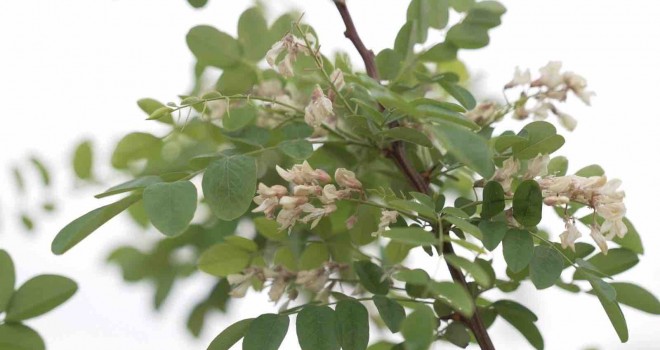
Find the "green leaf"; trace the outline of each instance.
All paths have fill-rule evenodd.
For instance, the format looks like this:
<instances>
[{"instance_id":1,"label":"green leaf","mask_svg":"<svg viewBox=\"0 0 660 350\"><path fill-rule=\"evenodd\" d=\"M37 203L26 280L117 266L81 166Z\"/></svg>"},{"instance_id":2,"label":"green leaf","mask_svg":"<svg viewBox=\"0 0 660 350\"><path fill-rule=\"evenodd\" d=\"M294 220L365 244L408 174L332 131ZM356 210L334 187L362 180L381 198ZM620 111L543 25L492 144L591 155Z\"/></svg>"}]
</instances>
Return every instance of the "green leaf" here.
<instances>
[{"instance_id":1,"label":"green leaf","mask_svg":"<svg viewBox=\"0 0 660 350\"><path fill-rule=\"evenodd\" d=\"M544 342L542 336L534 323L538 318L527 308L515 302L506 300L502 300L493 304L498 314L520 332L529 342L535 349L540 350L544 349Z\"/></svg>"},{"instance_id":2,"label":"green leaf","mask_svg":"<svg viewBox=\"0 0 660 350\"><path fill-rule=\"evenodd\" d=\"M431 14L430 0L412 0L409 5L407 11L407 20L413 24L415 37L414 40L415 43L424 43L427 39L429 24L429 18Z\"/></svg>"},{"instance_id":3,"label":"green leaf","mask_svg":"<svg viewBox=\"0 0 660 350\"><path fill-rule=\"evenodd\" d=\"M403 211L412 212L416 212L420 215L425 216L431 218L435 218L436 214L434 208L430 207L426 204L421 203L411 200L406 200L396 199L388 202L389 205L396 209Z\"/></svg>"},{"instance_id":4,"label":"green leaf","mask_svg":"<svg viewBox=\"0 0 660 350\"><path fill-rule=\"evenodd\" d=\"M170 183L159 183L153 184L144 189L143 196L144 206L147 214L153 225L161 232L167 236L175 236L184 232L192 220L197 207L197 190L193 184L189 181L178 181Z\"/></svg>"},{"instance_id":5,"label":"green leaf","mask_svg":"<svg viewBox=\"0 0 660 350\"><path fill-rule=\"evenodd\" d=\"M263 217L255 217L254 222L257 232L270 240L279 241L283 241L288 239L288 235L286 230L279 230L279 224L274 220L272 220L262 216Z\"/></svg>"},{"instance_id":6,"label":"green leaf","mask_svg":"<svg viewBox=\"0 0 660 350\"><path fill-rule=\"evenodd\" d=\"M121 184L112 187L108 189L102 193L95 195L95 198L102 198L113 195L126 192L142 189L152 184L159 183L164 181L160 176L150 175L130 180Z\"/></svg>"},{"instance_id":7,"label":"green leaf","mask_svg":"<svg viewBox=\"0 0 660 350\"><path fill-rule=\"evenodd\" d=\"M455 321L448 325L446 329L444 337L450 342L455 345L462 348L466 348L469 344L470 340L470 336L465 326L461 323Z\"/></svg>"},{"instance_id":8,"label":"green leaf","mask_svg":"<svg viewBox=\"0 0 660 350\"><path fill-rule=\"evenodd\" d=\"M14 291L15 285L15 268L12 260L9 254L4 250L0 249L0 313L6 310L6 308Z\"/></svg>"},{"instance_id":9,"label":"green leaf","mask_svg":"<svg viewBox=\"0 0 660 350\"><path fill-rule=\"evenodd\" d=\"M205 6L207 4L208 0L188 0L189 3L192 7L197 8L201 8Z\"/></svg>"},{"instance_id":10,"label":"green leaf","mask_svg":"<svg viewBox=\"0 0 660 350\"><path fill-rule=\"evenodd\" d=\"M15 322L24 320L41 315L57 307L69 299L77 290L77 284L70 279L62 276L52 275L39 275L27 281L13 294L6 311L6 320L10 322Z\"/></svg>"},{"instance_id":11,"label":"green leaf","mask_svg":"<svg viewBox=\"0 0 660 350\"><path fill-rule=\"evenodd\" d=\"M242 45L245 57L255 62L257 62L263 58L273 43L270 40L267 23L262 10L258 7L252 7L243 12L239 18L238 23L238 40Z\"/></svg>"},{"instance_id":12,"label":"green leaf","mask_svg":"<svg viewBox=\"0 0 660 350\"><path fill-rule=\"evenodd\" d=\"M231 244L223 243L219 243L212 246L203 253L200 258L198 264L199 269L207 273L218 276L227 276L227 275L241 272L249 263L251 256L249 251Z\"/></svg>"},{"instance_id":13,"label":"green leaf","mask_svg":"<svg viewBox=\"0 0 660 350\"><path fill-rule=\"evenodd\" d=\"M336 318L336 332L339 344L343 350L366 350L369 340L369 315L367 310L363 304L355 300L340 300L336 306L335 312Z\"/></svg>"},{"instance_id":14,"label":"green leaf","mask_svg":"<svg viewBox=\"0 0 660 350\"><path fill-rule=\"evenodd\" d=\"M651 314L660 315L660 301L651 293L645 289L634 284L621 282L613 282L609 284L616 290L616 300L620 303Z\"/></svg>"},{"instance_id":15,"label":"green leaf","mask_svg":"<svg viewBox=\"0 0 660 350\"><path fill-rule=\"evenodd\" d=\"M78 178L84 180L88 180L92 178L92 172L93 156L92 145L91 141L87 140L79 144L76 148L74 152L73 163L73 168L75 173Z\"/></svg>"},{"instance_id":16,"label":"green leaf","mask_svg":"<svg viewBox=\"0 0 660 350\"><path fill-rule=\"evenodd\" d=\"M31 164L35 167L40 176L41 181L44 186L49 186L51 182L50 175L48 170L44 163L36 157L32 156L30 159Z\"/></svg>"},{"instance_id":17,"label":"green leaf","mask_svg":"<svg viewBox=\"0 0 660 350\"><path fill-rule=\"evenodd\" d=\"M229 221L237 218L244 214L248 209L255 193L256 181L256 164L255 159L247 156L239 155L214 160L205 171L202 182L202 187L205 199L209 206L217 217L223 220Z\"/></svg>"},{"instance_id":18,"label":"green leaf","mask_svg":"<svg viewBox=\"0 0 660 350\"><path fill-rule=\"evenodd\" d=\"M111 159L112 166L118 169L126 169L130 162L150 157L158 154L161 148L162 142L159 138L147 133L135 132L127 135L120 140L114 150Z\"/></svg>"},{"instance_id":19,"label":"green leaf","mask_svg":"<svg viewBox=\"0 0 660 350\"><path fill-rule=\"evenodd\" d=\"M360 260L353 263L354 269L360 280L360 282L365 288L365 289L374 294L381 295L386 295L389 290L389 281L386 279L382 280L383 272L381 267L367 260Z\"/></svg>"},{"instance_id":20,"label":"green leaf","mask_svg":"<svg viewBox=\"0 0 660 350\"><path fill-rule=\"evenodd\" d=\"M531 280L537 289L544 289L552 286L559 278L563 269L563 258L560 253L551 247L539 245L534 248L533 256L529 266L531 267L529 271Z\"/></svg>"},{"instance_id":21,"label":"green leaf","mask_svg":"<svg viewBox=\"0 0 660 350\"><path fill-rule=\"evenodd\" d=\"M308 159L312 155L314 151L312 143L306 140L302 139L296 140L287 140L282 142L278 144L278 148L285 154L290 157L296 160L303 160Z\"/></svg>"},{"instance_id":22,"label":"green leaf","mask_svg":"<svg viewBox=\"0 0 660 350\"><path fill-rule=\"evenodd\" d=\"M434 294L435 293L440 301L450 306L455 310L467 317L471 317L476 309L472 298L468 291L460 285L452 282L437 282L431 281L430 288Z\"/></svg>"},{"instance_id":23,"label":"green leaf","mask_svg":"<svg viewBox=\"0 0 660 350\"><path fill-rule=\"evenodd\" d=\"M551 159L548 164L548 175L559 176L565 176L567 172L568 166L568 159L563 156L558 156Z\"/></svg>"},{"instance_id":24,"label":"green leaf","mask_svg":"<svg viewBox=\"0 0 660 350\"><path fill-rule=\"evenodd\" d=\"M330 260L330 257L328 249L326 245L321 243L310 243L305 249L300 257L299 266L301 270L310 270L318 268L322 266L324 262Z\"/></svg>"},{"instance_id":25,"label":"green leaf","mask_svg":"<svg viewBox=\"0 0 660 350\"><path fill-rule=\"evenodd\" d=\"M329 306L307 306L300 311L297 317L296 324L296 330L299 344L302 350L340 350L340 345L335 334L336 322L335 312Z\"/></svg>"},{"instance_id":26,"label":"green leaf","mask_svg":"<svg viewBox=\"0 0 660 350\"><path fill-rule=\"evenodd\" d=\"M45 350L45 344L39 334L30 328L21 324L0 324L0 350Z\"/></svg>"},{"instance_id":27,"label":"green leaf","mask_svg":"<svg viewBox=\"0 0 660 350\"><path fill-rule=\"evenodd\" d=\"M386 237L398 242L416 246L433 245L439 243L438 239L434 237L432 233L423 229L419 227L394 227L389 230L384 232L382 236Z\"/></svg>"},{"instance_id":28,"label":"green leaf","mask_svg":"<svg viewBox=\"0 0 660 350\"><path fill-rule=\"evenodd\" d=\"M355 211L355 215L357 219L355 225L348 230L352 242L361 246L373 242L376 238L371 233L378 231L378 225L381 214L381 209L367 205L358 205Z\"/></svg>"},{"instance_id":29,"label":"green leaf","mask_svg":"<svg viewBox=\"0 0 660 350\"><path fill-rule=\"evenodd\" d=\"M519 136L526 136L529 140L525 143L518 143L513 146L513 152L516 157L520 159L530 159L535 157L539 154L550 154L562 147L565 141L563 137L556 134L556 128L550 123L542 121L536 121L526 125L519 134Z\"/></svg>"},{"instance_id":30,"label":"green leaf","mask_svg":"<svg viewBox=\"0 0 660 350\"><path fill-rule=\"evenodd\" d=\"M494 147L497 152L502 153L511 147L517 144L524 143L528 142L527 138L516 135L509 131L502 134L490 140L493 142Z\"/></svg>"},{"instance_id":31,"label":"green leaf","mask_svg":"<svg viewBox=\"0 0 660 350\"><path fill-rule=\"evenodd\" d=\"M454 82L447 80L440 80L439 83L443 89L453 97L463 106L467 109L470 110L476 107L476 100L469 91L458 84Z\"/></svg>"},{"instance_id":32,"label":"green leaf","mask_svg":"<svg viewBox=\"0 0 660 350\"><path fill-rule=\"evenodd\" d=\"M483 199L481 215L482 219L489 219L503 211L505 207L504 191L502 186L499 182L493 181L488 181L484 187L483 192Z\"/></svg>"},{"instance_id":33,"label":"green leaf","mask_svg":"<svg viewBox=\"0 0 660 350\"><path fill-rule=\"evenodd\" d=\"M251 319L246 319L236 322L228 327L215 337L211 343L206 350L228 350L236 343L245 336L249 327L254 320L255 319L249 318Z\"/></svg>"},{"instance_id":34,"label":"green leaf","mask_svg":"<svg viewBox=\"0 0 660 350\"><path fill-rule=\"evenodd\" d=\"M464 219L458 217L450 216L444 216L442 219L452 224L456 227L469 234L480 240L483 240L483 235L479 228L468 221Z\"/></svg>"},{"instance_id":35,"label":"green leaf","mask_svg":"<svg viewBox=\"0 0 660 350\"><path fill-rule=\"evenodd\" d=\"M513 201L513 215L517 222L527 227L532 227L537 225L541 221L542 215L543 198L539 184L533 180L525 180L517 188L514 194Z\"/></svg>"},{"instance_id":36,"label":"green leaf","mask_svg":"<svg viewBox=\"0 0 660 350\"><path fill-rule=\"evenodd\" d=\"M395 128L389 129L381 133L381 135L391 138L395 140L403 140L403 141L429 148L433 147L427 136L423 133L417 130L411 128L403 127L397 127Z\"/></svg>"},{"instance_id":37,"label":"green leaf","mask_svg":"<svg viewBox=\"0 0 660 350\"><path fill-rule=\"evenodd\" d=\"M602 176L605 173L602 167L596 164L592 164L584 167L577 171L575 174L576 175L584 177L598 176Z\"/></svg>"},{"instance_id":38,"label":"green leaf","mask_svg":"<svg viewBox=\"0 0 660 350\"><path fill-rule=\"evenodd\" d=\"M462 22L451 27L446 35L446 40L450 42L457 47L465 49L476 49L486 47L489 43L488 28L484 26L466 22Z\"/></svg>"},{"instance_id":39,"label":"green leaf","mask_svg":"<svg viewBox=\"0 0 660 350\"><path fill-rule=\"evenodd\" d=\"M258 113L256 108L250 105L247 105L236 108L233 108L225 113L222 118L223 128L230 131L235 131L241 129L250 124L256 119Z\"/></svg>"},{"instance_id":40,"label":"green leaf","mask_svg":"<svg viewBox=\"0 0 660 350\"><path fill-rule=\"evenodd\" d=\"M506 234L503 240L503 255L509 269L513 272L519 272L529 265L533 255L534 247L532 236L528 231L520 229L509 229Z\"/></svg>"},{"instance_id":41,"label":"green leaf","mask_svg":"<svg viewBox=\"0 0 660 350\"><path fill-rule=\"evenodd\" d=\"M439 43L433 46L425 52L421 53L420 60L428 62L444 62L456 60L458 48L450 42L446 41L445 42Z\"/></svg>"},{"instance_id":42,"label":"green leaf","mask_svg":"<svg viewBox=\"0 0 660 350\"><path fill-rule=\"evenodd\" d=\"M216 89L221 93L225 95L247 94L258 81L258 73L256 72L254 67L244 63L240 63L228 68L223 69L223 72L216 84ZM225 125L223 119L223 126Z\"/></svg>"},{"instance_id":43,"label":"green leaf","mask_svg":"<svg viewBox=\"0 0 660 350\"><path fill-rule=\"evenodd\" d=\"M639 261L637 254L630 250L623 248L616 248L614 249L610 249L607 254L599 253L586 261L600 272L608 276L612 276L625 271L635 266ZM576 271L573 278L577 280L582 280L586 279L585 275L579 271Z\"/></svg>"},{"instance_id":44,"label":"green leaf","mask_svg":"<svg viewBox=\"0 0 660 350\"><path fill-rule=\"evenodd\" d=\"M287 315L267 314L262 314L251 322L248 327L243 341L242 348L244 350L277 350L281 344L288 330L289 324L289 318Z\"/></svg>"},{"instance_id":45,"label":"green leaf","mask_svg":"<svg viewBox=\"0 0 660 350\"><path fill-rule=\"evenodd\" d=\"M599 278L588 272L585 272L586 279L590 282L594 292L597 296L610 321L614 328L621 342L627 342L629 335L626 321L621 309L614 297L616 297L616 292L613 287Z\"/></svg>"},{"instance_id":46,"label":"green leaf","mask_svg":"<svg viewBox=\"0 0 660 350\"><path fill-rule=\"evenodd\" d=\"M90 234L111 219L129 207L140 199L141 195L133 194L118 201L102 207L93 210L76 219L61 229L52 242L51 249L54 254L59 255L63 254L84 239Z\"/></svg>"},{"instance_id":47,"label":"green leaf","mask_svg":"<svg viewBox=\"0 0 660 350\"><path fill-rule=\"evenodd\" d=\"M481 231L483 236L482 243L484 247L490 251L496 250L495 249L503 239L506 233L507 229L507 224L504 222L495 222L484 220L479 223L479 228Z\"/></svg>"},{"instance_id":48,"label":"green leaf","mask_svg":"<svg viewBox=\"0 0 660 350\"><path fill-rule=\"evenodd\" d=\"M462 269L471 275L478 284L483 287L487 288L491 286L493 282L488 274L482 267L475 263L465 258L452 254L445 254L444 257L447 262L452 266L459 269Z\"/></svg>"},{"instance_id":49,"label":"green leaf","mask_svg":"<svg viewBox=\"0 0 660 350\"><path fill-rule=\"evenodd\" d=\"M396 301L386 297L377 295L373 297L373 301L377 309L382 320L392 333L395 333L399 331L402 323L406 316L404 308Z\"/></svg>"},{"instance_id":50,"label":"green leaf","mask_svg":"<svg viewBox=\"0 0 660 350\"><path fill-rule=\"evenodd\" d=\"M414 21L407 21L401 28L398 33L395 39L394 47L394 51L401 57L403 61L406 61L413 52L413 48L415 43L415 39L417 36L416 31L416 27Z\"/></svg>"},{"instance_id":51,"label":"green leaf","mask_svg":"<svg viewBox=\"0 0 660 350\"><path fill-rule=\"evenodd\" d=\"M429 16L428 22L430 27L437 29L443 29L447 25L449 18L449 0L428 0L430 5Z\"/></svg>"},{"instance_id":52,"label":"green leaf","mask_svg":"<svg viewBox=\"0 0 660 350\"><path fill-rule=\"evenodd\" d=\"M400 69L402 62L402 57L395 51L391 49L387 48L378 53L375 59L378 72L379 72L379 77L384 80L392 80L396 78Z\"/></svg>"},{"instance_id":53,"label":"green leaf","mask_svg":"<svg viewBox=\"0 0 660 350\"><path fill-rule=\"evenodd\" d=\"M405 340L405 350L425 350L429 349L434 339L434 334L437 327L437 321L431 308L425 305L421 305L412 312L403 322L401 329L402 334Z\"/></svg>"},{"instance_id":54,"label":"green leaf","mask_svg":"<svg viewBox=\"0 0 660 350\"><path fill-rule=\"evenodd\" d=\"M201 25L192 28L188 33L186 37L186 41L189 48L201 64L213 66L224 69L232 66L238 62L241 57L241 49L238 41L229 35L216 29L216 28L206 25Z\"/></svg>"},{"instance_id":55,"label":"green leaf","mask_svg":"<svg viewBox=\"0 0 660 350\"><path fill-rule=\"evenodd\" d=\"M495 170L492 158L492 152L484 138L475 133L461 127L447 123L440 123L442 124L433 128L436 135L443 145L447 150L447 152L485 178L491 178Z\"/></svg>"}]
</instances>

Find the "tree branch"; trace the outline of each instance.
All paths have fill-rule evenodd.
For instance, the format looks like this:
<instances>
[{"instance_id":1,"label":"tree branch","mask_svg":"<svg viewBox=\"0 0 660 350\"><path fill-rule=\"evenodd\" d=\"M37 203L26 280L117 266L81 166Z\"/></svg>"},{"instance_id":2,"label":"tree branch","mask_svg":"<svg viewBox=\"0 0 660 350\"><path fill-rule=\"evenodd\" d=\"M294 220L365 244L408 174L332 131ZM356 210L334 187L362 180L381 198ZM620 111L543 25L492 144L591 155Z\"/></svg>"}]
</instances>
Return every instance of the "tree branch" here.
<instances>
[{"instance_id":1,"label":"tree branch","mask_svg":"<svg viewBox=\"0 0 660 350\"><path fill-rule=\"evenodd\" d=\"M375 80L380 81L378 73L376 68L375 57L372 51L366 48L359 35L346 5L345 0L333 0L341 16L346 27L344 34L353 44L362 58L368 75ZM386 151L386 155L393 160L406 177L416 191L427 194L431 192L428 184L420 173L415 170L407 156L405 150L405 145L400 141L394 141ZM471 318L465 320L466 325L471 329L476 339L482 350L495 350L494 346L488 334L485 326L477 310ZM447 264L447 266L454 282L460 284L467 290L467 283L464 275L461 270ZM454 249L449 239L445 239L442 246L442 250L443 254L454 254ZM393 122L388 126L393 127L399 126L399 122ZM441 232L444 230L438 230L438 234L442 234L448 236L448 232ZM379 106L382 112L382 106Z\"/></svg>"}]
</instances>

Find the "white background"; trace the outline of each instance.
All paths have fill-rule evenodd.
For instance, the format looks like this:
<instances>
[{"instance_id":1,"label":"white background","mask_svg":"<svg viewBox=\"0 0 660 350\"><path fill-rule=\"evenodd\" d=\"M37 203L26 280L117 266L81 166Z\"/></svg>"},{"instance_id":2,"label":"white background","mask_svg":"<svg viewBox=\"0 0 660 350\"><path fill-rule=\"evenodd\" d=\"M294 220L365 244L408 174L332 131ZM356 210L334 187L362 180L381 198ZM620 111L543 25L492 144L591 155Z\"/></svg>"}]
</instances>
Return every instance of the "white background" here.
<instances>
[{"instance_id":1,"label":"white background","mask_svg":"<svg viewBox=\"0 0 660 350\"><path fill-rule=\"evenodd\" d=\"M28 322L44 336L50 349L204 349L217 332L236 320L276 309L260 294L234 304L231 316L211 316L199 341L194 339L183 329L189 305L205 295L212 278L200 275L185 286L177 286L160 315L150 308L152 288L143 284L126 286L116 271L101 261L117 242L143 241L149 234L133 233L120 218L62 257L55 257L48 251L54 234L70 220L102 202L91 198L94 189L80 189L71 181L70 156L74 143L83 137L93 138L105 164L112 145L125 131L157 129L138 109L134 101L146 96L169 102L189 90L193 59L185 44L185 33L196 24L210 24L234 35L237 17L251 2L212 0L205 10L194 10L183 0L37 0L0 2L0 200L0 247L9 250L17 264L19 283L43 271L64 274L78 281L81 289L73 299L55 312ZM594 162L602 165L611 177L623 178L629 214L642 236L647 251L638 267L617 277L619 281L637 281L657 294L660 290L659 238L657 224L658 179L657 165L660 148L658 94L660 51L660 5L654 1L607 2L603 1L505 1L508 11L501 26L493 31L488 49L460 53L484 91L496 92L509 80L515 66L538 68L550 60L563 60L565 67L588 78L590 88L598 93L589 109L575 100L563 109L577 118L580 124L559 153L570 157L572 171ZM630 330L630 343L621 345L596 299L585 295L578 296L554 289L537 292L528 284L511 298L520 299L540 316L539 325L548 349L659 349L660 338L658 318L624 307ZM36 234L24 234L14 218L21 208L38 206L44 197L35 176L30 175L31 199L17 197L8 171L10 164L24 167L29 154L40 154L54 170L56 186L45 197L62 198L59 214L39 219ZM407 1L358 0L348 1L357 26L367 45L376 51L391 46L398 27L404 22ZM268 4L276 15L293 6L306 12L305 19L315 26L325 53L341 48L356 56L349 42L343 38L339 17L329 0L308 1L273 1ZM490 332L499 349L528 349L524 339L499 319ZM297 349L292 327L284 349ZM547 227L556 236L562 227Z\"/></svg>"}]
</instances>

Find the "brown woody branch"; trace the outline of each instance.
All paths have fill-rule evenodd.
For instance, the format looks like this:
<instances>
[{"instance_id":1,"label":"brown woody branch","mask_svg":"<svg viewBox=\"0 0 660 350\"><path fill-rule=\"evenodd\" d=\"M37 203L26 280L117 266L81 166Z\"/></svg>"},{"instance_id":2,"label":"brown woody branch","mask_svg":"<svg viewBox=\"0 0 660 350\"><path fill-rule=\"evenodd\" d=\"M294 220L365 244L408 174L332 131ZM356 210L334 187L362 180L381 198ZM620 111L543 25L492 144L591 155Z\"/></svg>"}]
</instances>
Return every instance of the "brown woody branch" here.
<instances>
[{"instance_id":1,"label":"brown woody branch","mask_svg":"<svg viewBox=\"0 0 660 350\"><path fill-rule=\"evenodd\" d=\"M354 24L349 11L344 0L333 0L341 16L346 27L344 34L353 44L364 61L367 73L370 77L378 81L380 80L377 72L374 53L365 46L360 37ZM430 194L430 189L428 183L421 174L417 172L408 158L405 151L405 146L401 141L396 141L391 143L385 154L393 160L409 181L415 190L422 193ZM465 324L471 329L476 339L482 350L493 350L495 349L479 313L475 310L473 317L464 319ZM467 283L464 275L461 270L447 264L450 273L454 282L460 284L467 290ZM441 249L444 254L454 254L454 249L449 239L445 239ZM388 126L395 127L399 126L398 122L393 122ZM448 237L448 232L438 232L438 234L442 234ZM383 106L379 106L381 110Z\"/></svg>"}]
</instances>

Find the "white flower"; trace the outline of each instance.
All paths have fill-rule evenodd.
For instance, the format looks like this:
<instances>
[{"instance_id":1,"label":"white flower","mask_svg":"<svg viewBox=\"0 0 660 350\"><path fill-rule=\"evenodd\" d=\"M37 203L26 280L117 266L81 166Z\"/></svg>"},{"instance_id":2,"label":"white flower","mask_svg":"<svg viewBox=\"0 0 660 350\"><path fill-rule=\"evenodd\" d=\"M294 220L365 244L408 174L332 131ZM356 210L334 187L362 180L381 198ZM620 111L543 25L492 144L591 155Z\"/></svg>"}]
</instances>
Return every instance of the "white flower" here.
<instances>
[{"instance_id":1,"label":"white flower","mask_svg":"<svg viewBox=\"0 0 660 350\"><path fill-rule=\"evenodd\" d=\"M571 176L561 176L559 177L552 176L541 179L538 182L540 186L546 193L553 194L558 194L567 193L571 189L573 180Z\"/></svg>"},{"instance_id":2,"label":"white flower","mask_svg":"<svg viewBox=\"0 0 660 350\"><path fill-rule=\"evenodd\" d=\"M395 223L397 220L398 212L394 211L382 210L381 212L381 216L377 231L372 233L371 235L375 237L382 235L386 230L389 226L391 224Z\"/></svg>"},{"instance_id":3,"label":"white flower","mask_svg":"<svg viewBox=\"0 0 660 350\"><path fill-rule=\"evenodd\" d=\"M554 110L554 106L550 103L546 102L538 102L530 111L530 112L534 117L534 119L539 120L543 120L547 118L548 116L548 112Z\"/></svg>"},{"instance_id":4,"label":"white flower","mask_svg":"<svg viewBox=\"0 0 660 350\"><path fill-rule=\"evenodd\" d=\"M306 46L305 42L302 40L289 33L283 37L280 41L276 42L266 54L266 60L268 64L282 75L286 77L293 77L293 63L296 61L298 53L302 52L309 55L309 50ZM286 51L285 57L278 63L276 62L281 53Z\"/></svg>"},{"instance_id":5,"label":"white flower","mask_svg":"<svg viewBox=\"0 0 660 350\"><path fill-rule=\"evenodd\" d=\"M324 267L313 270L305 270L297 272L297 277L295 283L303 286L308 289L312 291L317 292L321 291L325 285L329 277Z\"/></svg>"},{"instance_id":6,"label":"white flower","mask_svg":"<svg viewBox=\"0 0 660 350\"><path fill-rule=\"evenodd\" d=\"M247 274L231 274L227 276L228 283L232 286L232 290L229 293L229 295L235 298L241 298L245 296L251 284L251 279L255 273L251 272Z\"/></svg>"},{"instance_id":7,"label":"white flower","mask_svg":"<svg viewBox=\"0 0 660 350\"><path fill-rule=\"evenodd\" d=\"M498 107L496 103L492 102L483 102L478 104L475 108L465 113L465 117L479 125L484 125L494 121L498 114Z\"/></svg>"},{"instance_id":8,"label":"white flower","mask_svg":"<svg viewBox=\"0 0 660 350\"><path fill-rule=\"evenodd\" d=\"M569 203L571 199L565 196L547 196L549 197L545 197L543 201L545 205L551 206L564 205Z\"/></svg>"},{"instance_id":9,"label":"white flower","mask_svg":"<svg viewBox=\"0 0 660 350\"><path fill-rule=\"evenodd\" d=\"M302 210L298 207L293 209L284 209L280 210L277 216L276 220L280 225L279 229L282 230L288 229L294 225L299 217Z\"/></svg>"},{"instance_id":10,"label":"white flower","mask_svg":"<svg viewBox=\"0 0 660 350\"><path fill-rule=\"evenodd\" d=\"M586 105L590 105L590 98L595 95L595 92L587 91L586 88L587 84L586 79L579 75L572 72L565 72L563 75L564 82L568 88L568 89L572 90L575 95L583 101Z\"/></svg>"},{"instance_id":11,"label":"white flower","mask_svg":"<svg viewBox=\"0 0 660 350\"><path fill-rule=\"evenodd\" d=\"M580 236L581 238L581 233L577 229L573 223L566 221L566 230L559 236L561 241L562 248L567 249L565 248L569 247L575 252L575 242Z\"/></svg>"},{"instance_id":12,"label":"white flower","mask_svg":"<svg viewBox=\"0 0 660 350\"><path fill-rule=\"evenodd\" d=\"M344 168L338 168L335 172L335 180L341 187L353 189L358 190L362 190L362 183L356 179L355 173L351 171Z\"/></svg>"},{"instance_id":13,"label":"white flower","mask_svg":"<svg viewBox=\"0 0 660 350\"><path fill-rule=\"evenodd\" d=\"M613 221L622 219L626 213L626 209L625 205L621 202L614 202L610 203L597 206L596 209L597 213L606 220Z\"/></svg>"},{"instance_id":14,"label":"white flower","mask_svg":"<svg viewBox=\"0 0 660 350\"><path fill-rule=\"evenodd\" d=\"M566 113L559 111L557 111L556 115L558 116L560 124L565 128L570 131L572 131L576 128L577 124L577 120L571 116Z\"/></svg>"},{"instance_id":15,"label":"white flower","mask_svg":"<svg viewBox=\"0 0 660 350\"><path fill-rule=\"evenodd\" d=\"M550 160L549 155L543 155L539 154L533 159L528 162L528 168L524 178L528 179L532 179L538 176L543 176L547 175L548 171L548 164Z\"/></svg>"},{"instance_id":16,"label":"white flower","mask_svg":"<svg viewBox=\"0 0 660 350\"><path fill-rule=\"evenodd\" d=\"M618 219L614 220L605 220L601 228L601 233L607 233L606 238L611 240L616 236L622 238L628 233L628 229L623 219Z\"/></svg>"},{"instance_id":17,"label":"white flower","mask_svg":"<svg viewBox=\"0 0 660 350\"><path fill-rule=\"evenodd\" d=\"M308 198L305 196L284 196L280 198L279 203L282 207L284 209L294 209L308 202Z\"/></svg>"},{"instance_id":18,"label":"white flower","mask_svg":"<svg viewBox=\"0 0 660 350\"><path fill-rule=\"evenodd\" d=\"M502 167L498 168L493 176L490 180L500 182L502 185L505 192L510 191L513 177L518 171L520 167L519 161L511 157L504 161Z\"/></svg>"},{"instance_id":19,"label":"white flower","mask_svg":"<svg viewBox=\"0 0 660 350\"><path fill-rule=\"evenodd\" d=\"M345 85L345 83L343 73L340 69L337 68L332 72L330 76L330 80L334 86L337 91L338 91L342 90Z\"/></svg>"},{"instance_id":20,"label":"white flower","mask_svg":"<svg viewBox=\"0 0 660 350\"><path fill-rule=\"evenodd\" d=\"M560 72L562 63L558 61L550 61L547 65L539 69L542 76L531 85L534 86L545 86L552 90L558 86L563 83L563 78Z\"/></svg>"},{"instance_id":21,"label":"white flower","mask_svg":"<svg viewBox=\"0 0 660 350\"><path fill-rule=\"evenodd\" d=\"M328 204L320 208L315 207L311 204L307 204L302 206L303 213L310 213L301 219L302 222L307 223L312 222L311 229L315 227L323 217L333 212L337 209L336 205L332 204Z\"/></svg>"},{"instance_id":22,"label":"white flower","mask_svg":"<svg viewBox=\"0 0 660 350\"><path fill-rule=\"evenodd\" d=\"M595 242L603 253L604 254L606 255L608 251L608 247L607 242L605 238L601 233L597 226L596 225L592 225L591 227L591 231L590 235Z\"/></svg>"},{"instance_id":23,"label":"white flower","mask_svg":"<svg viewBox=\"0 0 660 350\"><path fill-rule=\"evenodd\" d=\"M307 124L313 127L320 127L327 119L333 115L332 101L326 97L319 85L316 85L312 93L310 102L305 109L305 114L304 119Z\"/></svg>"},{"instance_id":24,"label":"white flower","mask_svg":"<svg viewBox=\"0 0 660 350\"><path fill-rule=\"evenodd\" d=\"M278 173L284 180L298 185L322 183L326 183L331 180L330 176L324 171L320 169L313 169L306 160L301 164L295 164L290 170L286 170L276 165L276 169Z\"/></svg>"},{"instance_id":25,"label":"white flower","mask_svg":"<svg viewBox=\"0 0 660 350\"><path fill-rule=\"evenodd\" d=\"M510 82L505 85L505 89L511 88L516 86L525 85L529 84L531 81L531 74L528 68L524 71L521 71L519 67L516 67L513 78Z\"/></svg>"},{"instance_id":26,"label":"white flower","mask_svg":"<svg viewBox=\"0 0 660 350\"><path fill-rule=\"evenodd\" d=\"M269 187L262 183L258 185L257 193L258 195L253 199L254 203L259 206L251 211L254 212L263 212L268 218L272 218L279 202L279 198L286 194L287 190L284 186L276 185Z\"/></svg>"},{"instance_id":27,"label":"white flower","mask_svg":"<svg viewBox=\"0 0 660 350\"><path fill-rule=\"evenodd\" d=\"M294 196L302 196L317 195L321 193L321 187L317 185L298 185L294 186L293 191Z\"/></svg>"}]
</instances>

